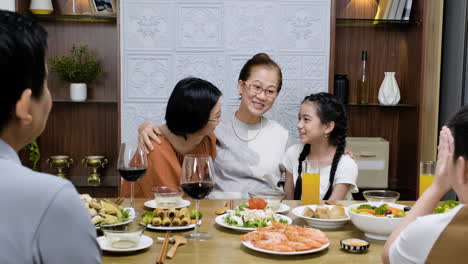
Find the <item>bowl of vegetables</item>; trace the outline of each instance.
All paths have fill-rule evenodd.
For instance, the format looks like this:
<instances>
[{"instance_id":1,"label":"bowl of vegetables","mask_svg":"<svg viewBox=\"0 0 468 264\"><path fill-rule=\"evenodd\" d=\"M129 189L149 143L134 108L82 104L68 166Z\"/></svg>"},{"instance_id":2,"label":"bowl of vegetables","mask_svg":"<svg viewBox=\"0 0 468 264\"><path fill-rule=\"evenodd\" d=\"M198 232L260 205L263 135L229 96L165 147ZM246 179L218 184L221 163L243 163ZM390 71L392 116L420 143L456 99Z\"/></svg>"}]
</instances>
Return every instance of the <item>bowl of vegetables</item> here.
<instances>
[{"instance_id":1,"label":"bowl of vegetables","mask_svg":"<svg viewBox=\"0 0 468 264\"><path fill-rule=\"evenodd\" d=\"M402 219L406 216L405 205L393 203L375 202L369 202L365 203L353 204L348 207L351 220L354 225L363 232L366 237L379 240L386 240Z\"/></svg>"}]
</instances>

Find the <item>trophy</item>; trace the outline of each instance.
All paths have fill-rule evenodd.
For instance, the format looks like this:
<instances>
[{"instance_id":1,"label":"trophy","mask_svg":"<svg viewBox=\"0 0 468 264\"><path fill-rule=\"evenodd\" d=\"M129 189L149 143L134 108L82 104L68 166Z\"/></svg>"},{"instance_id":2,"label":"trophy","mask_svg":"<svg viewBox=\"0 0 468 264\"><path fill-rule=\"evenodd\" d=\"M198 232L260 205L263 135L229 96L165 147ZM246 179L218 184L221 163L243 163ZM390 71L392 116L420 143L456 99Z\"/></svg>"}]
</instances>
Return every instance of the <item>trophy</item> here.
<instances>
[{"instance_id":1,"label":"trophy","mask_svg":"<svg viewBox=\"0 0 468 264\"><path fill-rule=\"evenodd\" d=\"M88 185L93 186L99 186L101 182L100 175L97 170L101 167L104 168L104 166L108 163L108 159L103 156L86 156L86 157L82 159L81 163L86 167L88 167L92 168L92 172L88 178Z\"/></svg>"},{"instance_id":2,"label":"trophy","mask_svg":"<svg viewBox=\"0 0 468 264\"><path fill-rule=\"evenodd\" d=\"M49 165L51 168L55 168L57 169L57 173L56 175L64 179L66 174L63 171L64 168L69 168L72 163L73 163L73 159L66 155L56 155L48 158L46 161Z\"/></svg>"}]
</instances>

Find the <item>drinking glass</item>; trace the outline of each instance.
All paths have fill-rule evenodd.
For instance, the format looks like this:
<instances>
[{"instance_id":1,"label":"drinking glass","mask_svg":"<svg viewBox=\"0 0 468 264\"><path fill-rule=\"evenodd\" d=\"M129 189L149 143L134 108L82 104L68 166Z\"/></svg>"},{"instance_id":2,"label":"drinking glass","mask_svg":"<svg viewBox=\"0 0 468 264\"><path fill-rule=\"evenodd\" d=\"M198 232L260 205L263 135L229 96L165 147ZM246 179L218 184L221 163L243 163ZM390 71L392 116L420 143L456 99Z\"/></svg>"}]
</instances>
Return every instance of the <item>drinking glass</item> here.
<instances>
[{"instance_id":1,"label":"drinking glass","mask_svg":"<svg viewBox=\"0 0 468 264\"><path fill-rule=\"evenodd\" d=\"M214 184L214 171L213 162L210 156L206 155L186 155L183 162L180 181L182 190L191 198L195 199L196 211L196 221L195 230L192 232L186 233L185 237L190 240L194 240L198 241L207 240L211 238L210 234L203 232L198 232L199 224L199 202L212 191Z\"/></svg>"},{"instance_id":2,"label":"drinking glass","mask_svg":"<svg viewBox=\"0 0 468 264\"><path fill-rule=\"evenodd\" d=\"M436 166L436 162L434 161L421 161L420 163L420 167L419 188L419 196L421 196L424 192L432 183L434 179L435 172Z\"/></svg>"},{"instance_id":3,"label":"drinking glass","mask_svg":"<svg viewBox=\"0 0 468 264\"><path fill-rule=\"evenodd\" d=\"M304 160L302 163L302 175L301 173L302 181L302 202L304 205L313 204L319 204L320 198L320 177L319 160Z\"/></svg>"},{"instance_id":4,"label":"drinking glass","mask_svg":"<svg viewBox=\"0 0 468 264\"><path fill-rule=\"evenodd\" d=\"M120 174L123 178L131 183L131 198L130 202L133 209L134 207L134 183L140 178L144 175L147 169L147 158L146 153L144 149L140 144L136 144L122 143L119 154L118 163L118 170Z\"/></svg>"}]
</instances>

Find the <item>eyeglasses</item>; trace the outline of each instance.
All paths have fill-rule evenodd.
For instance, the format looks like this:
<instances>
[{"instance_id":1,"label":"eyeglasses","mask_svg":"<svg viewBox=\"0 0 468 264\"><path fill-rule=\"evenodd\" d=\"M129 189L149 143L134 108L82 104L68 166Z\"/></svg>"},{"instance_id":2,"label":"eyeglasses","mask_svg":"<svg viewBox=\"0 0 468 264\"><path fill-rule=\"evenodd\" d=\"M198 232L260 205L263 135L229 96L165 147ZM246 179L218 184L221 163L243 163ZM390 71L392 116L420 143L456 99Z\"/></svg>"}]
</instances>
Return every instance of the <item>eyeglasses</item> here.
<instances>
[{"instance_id":1,"label":"eyeglasses","mask_svg":"<svg viewBox=\"0 0 468 264\"><path fill-rule=\"evenodd\" d=\"M260 85L256 84L246 83L248 82L244 81L243 80L244 84L248 85L249 90L253 93L258 94L264 92L267 97L271 98L275 98L277 95L278 94L277 90L271 87L267 88L266 89L261 87Z\"/></svg>"}]
</instances>

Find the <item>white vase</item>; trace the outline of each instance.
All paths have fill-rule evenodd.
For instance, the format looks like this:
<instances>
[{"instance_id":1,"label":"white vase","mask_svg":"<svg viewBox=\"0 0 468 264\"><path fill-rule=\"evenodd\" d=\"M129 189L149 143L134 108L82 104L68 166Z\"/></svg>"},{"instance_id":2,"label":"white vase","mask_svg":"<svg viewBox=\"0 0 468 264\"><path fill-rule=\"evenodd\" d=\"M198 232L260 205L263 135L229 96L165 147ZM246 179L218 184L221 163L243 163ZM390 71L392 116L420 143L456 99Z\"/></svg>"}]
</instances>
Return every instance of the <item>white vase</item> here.
<instances>
[{"instance_id":1,"label":"white vase","mask_svg":"<svg viewBox=\"0 0 468 264\"><path fill-rule=\"evenodd\" d=\"M86 83L71 83L70 86L70 97L72 101L85 101L87 97L87 87Z\"/></svg>"},{"instance_id":2,"label":"white vase","mask_svg":"<svg viewBox=\"0 0 468 264\"><path fill-rule=\"evenodd\" d=\"M31 0L30 5L30 9L33 14L49 14L53 12L53 9L52 0Z\"/></svg>"},{"instance_id":3,"label":"white vase","mask_svg":"<svg viewBox=\"0 0 468 264\"><path fill-rule=\"evenodd\" d=\"M400 100L400 94L399 87L395 78L395 72L385 72L385 76L380 88L378 96L378 99L381 105L397 105Z\"/></svg>"}]
</instances>

